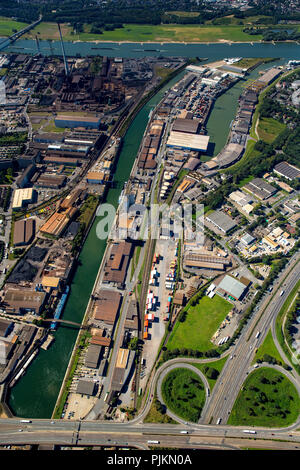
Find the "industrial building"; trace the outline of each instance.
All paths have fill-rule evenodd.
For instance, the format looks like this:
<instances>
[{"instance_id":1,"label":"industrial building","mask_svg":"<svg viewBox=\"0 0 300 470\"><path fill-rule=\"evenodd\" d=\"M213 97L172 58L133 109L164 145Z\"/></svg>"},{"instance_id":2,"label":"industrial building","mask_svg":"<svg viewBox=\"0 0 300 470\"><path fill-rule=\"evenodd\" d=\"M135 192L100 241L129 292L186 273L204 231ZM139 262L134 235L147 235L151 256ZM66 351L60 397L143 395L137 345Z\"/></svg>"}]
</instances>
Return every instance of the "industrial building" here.
<instances>
[{"instance_id":1,"label":"industrial building","mask_svg":"<svg viewBox=\"0 0 300 470\"><path fill-rule=\"evenodd\" d=\"M213 224L215 226L222 232L226 234L231 230L237 225L235 221L230 217L222 212L218 210L217 210L206 216L206 220Z\"/></svg>"},{"instance_id":2,"label":"industrial building","mask_svg":"<svg viewBox=\"0 0 300 470\"><path fill-rule=\"evenodd\" d=\"M94 117L88 117L69 115L60 115L62 116L57 116L54 121L55 123L56 127L65 128L75 128L82 127L88 129L99 129L100 125L100 118Z\"/></svg>"},{"instance_id":3,"label":"industrial building","mask_svg":"<svg viewBox=\"0 0 300 470\"><path fill-rule=\"evenodd\" d=\"M257 82L261 83L265 86L266 86L272 83L282 72L282 70L274 67L275 68L272 68L266 72L260 77L258 78Z\"/></svg>"},{"instance_id":4,"label":"industrial building","mask_svg":"<svg viewBox=\"0 0 300 470\"><path fill-rule=\"evenodd\" d=\"M118 292L106 289L99 290L99 292L95 301L93 311L93 316L94 320L102 322L110 326L114 326L120 307L122 299L122 295Z\"/></svg>"},{"instance_id":5,"label":"industrial building","mask_svg":"<svg viewBox=\"0 0 300 470\"><path fill-rule=\"evenodd\" d=\"M297 178L300 178L300 169L286 162L281 162L274 166L273 171L280 176L292 181Z\"/></svg>"},{"instance_id":6,"label":"industrial building","mask_svg":"<svg viewBox=\"0 0 300 470\"><path fill-rule=\"evenodd\" d=\"M35 187L39 187L52 188L58 189L62 187L65 184L66 180L66 176L62 175L43 174L38 177L35 183Z\"/></svg>"},{"instance_id":7,"label":"industrial building","mask_svg":"<svg viewBox=\"0 0 300 470\"><path fill-rule=\"evenodd\" d=\"M46 292L39 292L29 289L22 289L8 288L5 292L4 297L1 303L2 308L9 314L22 314L28 311L33 311L37 314L40 313L45 301L46 297Z\"/></svg>"},{"instance_id":8,"label":"industrial building","mask_svg":"<svg viewBox=\"0 0 300 470\"><path fill-rule=\"evenodd\" d=\"M237 204L242 207L246 206L247 204L251 204L253 201L253 197L239 190L233 191L235 192L230 193L229 198Z\"/></svg>"},{"instance_id":9,"label":"industrial building","mask_svg":"<svg viewBox=\"0 0 300 470\"><path fill-rule=\"evenodd\" d=\"M77 386L76 393L86 395L91 396L95 395L96 389L96 383L91 380L86 380L80 379Z\"/></svg>"},{"instance_id":10,"label":"industrial building","mask_svg":"<svg viewBox=\"0 0 300 470\"><path fill-rule=\"evenodd\" d=\"M125 241L121 241L112 244L109 257L106 262L104 269L103 282L106 283L111 283L115 285L120 288L123 288L126 280L127 270L129 263L132 250L132 243Z\"/></svg>"},{"instance_id":11,"label":"industrial building","mask_svg":"<svg viewBox=\"0 0 300 470\"><path fill-rule=\"evenodd\" d=\"M227 296L235 300L240 300L245 294L249 286L250 281L245 278L240 278L245 282L242 282L233 277L229 275L225 275L225 276L218 285L217 290L218 293L223 296Z\"/></svg>"},{"instance_id":12,"label":"industrial building","mask_svg":"<svg viewBox=\"0 0 300 470\"><path fill-rule=\"evenodd\" d=\"M200 125L200 121L199 121L195 119L189 119L177 118L174 122L172 127L172 131L195 134L197 134L199 130Z\"/></svg>"},{"instance_id":13,"label":"industrial building","mask_svg":"<svg viewBox=\"0 0 300 470\"><path fill-rule=\"evenodd\" d=\"M102 171L91 171L87 173L86 179L87 183L92 184L102 184L106 183L109 179L110 174L108 172Z\"/></svg>"},{"instance_id":14,"label":"industrial building","mask_svg":"<svg viewBox=\"0 0 300 470\"><path fill-rule=\"evenodd\" d=\"M102 346L94 344L90 344L87 351L85 358L85 366L91 368L95 369L98 367L100 359L102 352Z\"/></svg>"},{"instance_id":15,"label":"industrial building","mask_svg":"<svg viewBox=\"0 0 300 470\"><path fill-rule=\"evenodd\" d=\"M209 139L209 136L194 134L189 133L185 132L177 132L171 131L167 143L167 147L172 148L176 148L190 150L205 152L207 151Z\"/></svg>"},{"instance_id":16,"label":"industrial building","mask_svg":"<svg viewBox=\"0 0 300 470\"><path fill-rule=\"evenodd\" d=\"M33 219L23 219L25 220L20 220L15 222L14 226L13 239L13 245L16 246L22 246L30 244L33 240L35 235L35 220Z\"/></svg>"},{"instance_id":17,"label":"industrial building","mask_svg":"<svg viewBox=\"0 0 300 470\"><path fill-rule=\"evenodd\" d=\"M263 200L267 199L273 195L277 192L276 188L266 182L261 178L255 178L250 182L248 183L243 187L251 193L255 195L258 199Z\"/></svg>"},{"instance_id":18,"label":"industrial building","mask_svg":"<svg viewBox=\"0 0 300 470\"><path fill-rule=\"evenodd\" d=\"M41 232L55 237L59 237L63 232L67 225L77 212L77 208L71 207L66 210L67 211L61 212L55 212L46 222L40 229Z\"/></svg>"},{"instance_id":19,"label":"industrial building","mask_svg":"<svg viewBox=\"0 0 300 470\"><path fill-rule=\"evenodd\" d=\"M231 265L231 260L227 258L220 256L214 256L209 254L205 254L187 253L184 258L184 264L186 268L201 269L215 270L220 271L224 271L227 267Z\"/></svg>"},{"instance_id":20,"label":"industrial building","mask_svg":"<svg viewBox=\"0 0 300 470\"><path fill-rule=\"evenodd\" d=\"M24 188L22 189L16 189L14 195L12 206L14 210L22 209L25 205L33 202L34 194L35 194L33 188Z\"/></svg>"}]
</instances>

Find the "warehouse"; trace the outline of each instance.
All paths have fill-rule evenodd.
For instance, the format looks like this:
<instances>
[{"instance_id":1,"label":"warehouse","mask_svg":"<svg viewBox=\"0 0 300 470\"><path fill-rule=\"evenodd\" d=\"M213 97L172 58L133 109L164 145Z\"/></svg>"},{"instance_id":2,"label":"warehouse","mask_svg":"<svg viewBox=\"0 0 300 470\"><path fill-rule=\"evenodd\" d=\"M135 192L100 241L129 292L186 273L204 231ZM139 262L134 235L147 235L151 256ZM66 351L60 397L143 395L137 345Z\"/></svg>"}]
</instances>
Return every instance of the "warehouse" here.
<instances>
[{"instance_id":1,"label":"warehouse","mask_svg":"<svg viewBox=\"0 0 300 470\"><path fill-rule=\"evenodd\" d=\"M80 379L78 382L76 393L91 396L95 395L96 388L96 384L92 381L91 381Z\"/></svg>"},{"instance_id":2,"label":"warehouse","mask_svg":"<svg viewBox=\"0 0 300 470\"><path fill-rule=\"evenodd\" d=\"M65 197L60 206L63 209L67 209L75 205L75 203L77 203L82 200L82 196L83 190L79 188L79 189L74 190L74 191Z\"/></svg>"},{"instance_id":3,"label":"warehouse","mask_svg":"<svg viewBox=\"0 0 300 470\"><path fill-rule=\"evenodd\" d=\"M240 300L245 294L249 285L249 281L245 279L245 283L239 281L235 278L229 275L226 275L219 284L217 290L218 293L223 296L228 296L228 297L236 300Z\"/></svg>"},{"instance_id":4,"label":"warehouse","mask_svg":"<svg viewBox=\"0 0 300 470\"><path fill-rule=\"evenodd\" d=\"M281 73L281 70L277 68L272 68L265 73L257 80L258 82L263 84L264 85L268 85L274 81Z\"/></svg>"},{"instance_id":5,"label":"warehouse","mask_svg":"<svg viewBox=\"0 0 300 470\"><path fill-rule=\"evenodd\" d=\"M90 184L103 184L109 180L109 173L102 171L91 171L87 174L86 178L86 182Z\"/></svg>"},{"instance_id":6,"label":"warehouse","mask_svg":"<svg viewBox=\"0 0 300 470\"><path fill-rule=\"evenodd\" d=\"M51 144L58 144L63 142L64 138L64 134L58 133L57 132L53 133L48 133L47 132L40 134L36 134L33 138L33 140L34 142Z\"/></svg>"},{"instance_id":7,"label":"warehouse","mask_svg":"<svg viewBox=\"0 0 300 470\"><path fill-rule=\"evenodd\" d=\"M179 132L194 134L197 134L199 130L200 122L200 121L192 119L187 119L177 118L174 122L172 127L172 131Z\"/></svg>"},{"instance_id":8,"label":"warehouse","mask_svg":"<svg viewBox=\"0 0 300 470\"><path fill-rule=\"evenodd\" d=\"M120 293L118 292L106 289L100 290L96 300L94 304L93 314L93 318L96 320L101 321L108 325L113 326L118 315L121 303L122 297Z\"/></svg>"},{"instance_id":9,"label":"warehouse","mask_svg":"<svg viewBox=\"0 0 300 470\"><path fill-rule=\"evenodd\" d=\"M167 147L184 149L197 151L206 152L208 147L209 136L193 134L184 132L177 132L171 131L167 143Z\"/></svg>"},{"instance_id":10,"label":"warehouse","mask_svg":"<svg viewBox=\"0 0 300 470\"><path fill-rule=\"evenodd\" d=\"M222 257L207 255L196 254L190 253L192 254L187 254L184 258L184 263L187 268L209 269L214 270L224 271L232 262L228 259Z\"/></svg>"},{"instance_id":11,"label":"warehouse","mask_svg":"<svg viewBox=\"0 0 300 470\"><path fill-rule=\"evenodd\" d=\"M20 246L27 245L31 243L34 237L35 233L35 220L33 219L27 219L23 220L20 220L15 222L14 228L13 239L13 245L16 246Z\"/></svg>"},{"instance_id":12,"label":"warehouse","mask_svg":"<svg viewBox=\"0 0 300 470\"><path fill-rule=\"evenodd\" d=\"M126 278L127 270L130 259L132 248L132 243L125 241L121 241L119 242L113 243L110 251L110 255L105 265L104 269L103 282L106 283L111 283L115 285L120 288L123 288Z\"/></svg>"},{"instance_id":13,"label":"warehouse","mask_svg":"<svg viewBox=\"0 0 300 470\"><path fill-rule=\"evenodd\" d=\"M245 205L250 204L253 202L253 198L249 195L241 191L237 190L236 190L229 195L229 198L237 204L242 207L247 206Z\"/></svg>"},{"instance_id":14,"label":"warehouse","mask_svg":"<svg viewBox=\"0 0 300 470\"><path fill-rule=\"evenodd\" d=\"M47 164L54 164L70 166L77 166L79 165L79 161L78 159L56 155L52 155L48 156L45 156L43 160L44 163Z\"/></svg>"},{"instance_id":15,"label":"warehouse","mask_svg":"<svg viewBox=\"0 0 300 470\"><path fill-rule=\"evenodd\" d=\"M111 338L109 337L105 337L100 334L95 334L92 338L90 342L90 344L95 344L104 347L109 347L111 342ZM103 330L102 331L103 333Z\"/></svg>"},{"instance_id":16,"label":"warehouse","mask_svg":"<svg viewBox=\"0 0 300 470\"><path fill-rule=\"evenodd\" d=\"M244 188L255 195L258 199L263 200L267 199L273 195L277 192L276 188L264 181L263 179L259 178L254 178L253 180L245 185Z\"/></svg>"},{"instance_id":17,"label":"warehouse","mask_svg":"<svg viewBox=\"0 0 300 470\"><path fill-rule=\"evenodd\" d=\"M85 366L91 368L96 369L98 366L100 360L102 348L103 347L98 345L92 344L90 344L88 348L87 353L85 357Z\"/></svg>"},{"instance_id":18,"label":"warehouse","mask_svg":"<svg viewBox=\"0 0 300 470\"><path fill-rule=\"evenodd\" d=\"M78 116L78 117L71 115L63 115L61 116L57 116L55 119L55 123L56 127L65 128L73 128L82 127L88 129L99 129L100 125L100 118L94 117L88 117Z\"/></svg>"},{"instance_id":19,"label":"warehouse","mask_svg":"<svg viewBox=\"0 0 300 470\"><path fill-rule=\"evenodd\" d=\"M66 176L62 175L58 175L42 174L37 180L35 184L36 187L42 187L59 189L60 188L65 184L66 180Z\"/></svg>"},{"instance_id":20,"label":"warehouse","mask_svg":"<svg viewBox=\"0 0 300 470\"><path fill-rule=\"evenodd\" d=\"M285 178L291 181L297 178L300 178L300 169L286 162L281 162L274 166L274 172L280 176Z\"/></svg>"},{"instance_id":21,"label":"warehouse","mask_svg":"<svg viewBox=\"0 0 300 470\"><path fill-rule=\"evenodd\" d=\"M41 228L40 231L47 234L55 237L59 237L62 233L68 224L71 218L76 214L77 210L76 208L71 207L62 213L56 212L51 216Z\"/></svg>"},{"instance_id":22,"label":"warehouse","mask_svg":"<svg viewBox=\"0 0 300 470\"><path fill-rule=\"evenodd\" d=\"M206 219L208 221L218 228L219 230L225 234L226 234L231 230L237 225L234 220L230 218L227 214L225 214L222 212L217 210L207 216Z\"/></svg>"},{"instance_id":23,"label":"warehouse","mask_svg":"<svg viewBox=\"0 0 300 470\"><path fill-rule=\"evenodd\" d=\"M23 189L16 189L14 195L12 206L13 209L20 209L26 204L32 203L35 193L33 189L31 188L25 188Z\"/></svg>"},{"instance_id":24,"label":"warehouse","mask_svg":"<svg viewBox=\"0 0 300 470\"><path fill-rule=\"evenodd\" d=\"M20 314L24 313L28 311L34 311L36 314L40 312L44 304L46 296L46 292L37 292L33 290L18 289L8 288L4 294L4 298L1 304L3 309L5 309L7 313L14 314Z\"/></svg>"}]
</instances>

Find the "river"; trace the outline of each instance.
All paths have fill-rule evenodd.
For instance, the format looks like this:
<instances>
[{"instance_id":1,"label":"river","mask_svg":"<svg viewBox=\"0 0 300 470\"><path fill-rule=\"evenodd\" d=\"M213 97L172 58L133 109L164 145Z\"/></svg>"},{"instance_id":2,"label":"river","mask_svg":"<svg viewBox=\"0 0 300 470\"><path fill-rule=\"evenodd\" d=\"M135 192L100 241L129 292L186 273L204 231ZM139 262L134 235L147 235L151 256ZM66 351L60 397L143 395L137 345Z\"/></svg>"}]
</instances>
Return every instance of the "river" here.
<instances>
[{"instance_id":1,"label":"river","mask_svg":"<svg viewBox=\"0 0 300 470\"><path fill-rule=\"evenodd\" d=\"M56 401L73 348L79 330L68 326L60 326L55 333L55 341L50 347L48 351L41 350L24 375L11 390L9 397L8 404L15 415L21 417L44 418L50 418ZM70 294L63 315L64 319L81 322L105 249L106 244L104 240L99 240L96 235L96 226L99 219L96 218L84 245L79 258L79 265L72 281ZM160 101L165 91L180 79L185 74L182 72L174 78L149 101L143 107L134 119L125 135L114 178L116 183L114 188L109 189L106 201L117 206L119 195L125 182L128 178L149 118L149 113ZM207 123L208 134L215 145L213 152L214 156L224 145L228 135L230 123L235 116L237 105L237 99L242 90L243 82L239 82L218 99L212 111ZM253 71L249 78L258 77L258 71L271 66L266 64ZM226 56L233 51L226 46ZM214 55L213 60L220 58ZM286 62L282 59L279 63ZM174 54L179 55L177 50ZM206 52L205 57L209 57Z\"/></svg>"},{"instance_id":2,"label":"river","mask_svg":"<svg viewBox=\"0 0 300 470\"><path fill-rule=\"evenodd\" d=\"M194 44L172 43L135 43L114 43L72 42L64 41L66 55L71 56L104 55L112 57L128 57L135 58L149 56L162 56L169 57L173 56L190 57L199 57L206 58L211 61L221 59L227 57L281 57L287 59L300 59L300 45L294 42L289 43L285 42L276 44L268 43L236 43L232 44L218 43L205 43ZM38 52L35 40L24 39L20 39L3 50L10 52L27 53L34 54ZM40 52L45 55L61 55L61 43L56 41L39 40Z\"/></svg>"}]
</instances>

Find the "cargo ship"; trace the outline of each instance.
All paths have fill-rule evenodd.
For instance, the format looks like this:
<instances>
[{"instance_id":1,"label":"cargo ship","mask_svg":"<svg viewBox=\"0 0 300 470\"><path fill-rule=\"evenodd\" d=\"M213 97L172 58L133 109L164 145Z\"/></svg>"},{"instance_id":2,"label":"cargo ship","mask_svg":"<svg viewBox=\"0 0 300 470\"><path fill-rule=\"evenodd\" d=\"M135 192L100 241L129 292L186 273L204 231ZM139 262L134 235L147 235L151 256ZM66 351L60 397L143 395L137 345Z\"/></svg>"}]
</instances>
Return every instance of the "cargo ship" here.
<instances>
[{"instance_id":1,"label":"cargo ship","mask_svg":"<svg viewBox=\"0 0 300 470\"><path fill-rule=\"evenodd\" d=\"M63 294L61 298L55 311L54 317L55 319L59 319L61 315L70 289L68 285L67 285ZM57 326L57 322L53 321L51 324L50 328L51 330L55 330Z\"/></svg>"}]
</instances>

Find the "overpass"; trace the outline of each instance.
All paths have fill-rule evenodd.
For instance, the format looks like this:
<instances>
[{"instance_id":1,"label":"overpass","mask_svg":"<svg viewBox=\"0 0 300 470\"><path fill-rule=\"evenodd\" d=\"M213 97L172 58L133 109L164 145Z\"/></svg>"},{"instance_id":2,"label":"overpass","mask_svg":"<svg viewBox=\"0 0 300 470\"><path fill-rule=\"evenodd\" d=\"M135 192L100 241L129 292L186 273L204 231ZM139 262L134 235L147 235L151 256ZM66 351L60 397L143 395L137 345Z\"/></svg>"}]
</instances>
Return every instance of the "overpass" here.
<instances>
[{"instance_id":1,"label":"overpass","mask_svg":"<svg viewBox=\"0 0 300 470\"><path fill-rule=\"evenodd\" d=\"M22 29L23 30L18 31L7 38L4 39L0 44L0 50L6 47L10 44L18 39L24 34L28 32L28 31L32 29L40 23L42 19L42 15L40 13L39 19Z\"/></svg>"}]
</instances>

